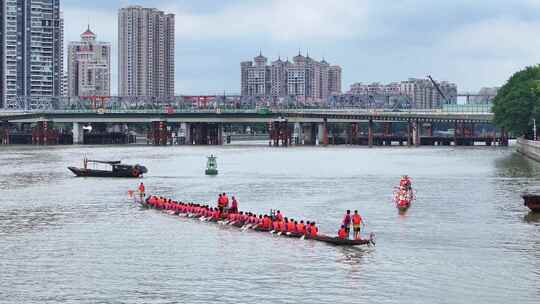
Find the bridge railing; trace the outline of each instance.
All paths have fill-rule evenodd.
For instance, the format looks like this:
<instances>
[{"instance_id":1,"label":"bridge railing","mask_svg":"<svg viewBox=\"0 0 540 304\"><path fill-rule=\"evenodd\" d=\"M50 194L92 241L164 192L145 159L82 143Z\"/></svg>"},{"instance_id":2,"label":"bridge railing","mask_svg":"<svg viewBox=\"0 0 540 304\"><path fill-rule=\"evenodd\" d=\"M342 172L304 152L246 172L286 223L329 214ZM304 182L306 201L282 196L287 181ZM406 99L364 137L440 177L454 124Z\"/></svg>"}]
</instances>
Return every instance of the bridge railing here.
<instances>
[{"instance_id":1,"label":"bridge railing","mask_svg":"<svg viewBox=\"0 0 540 304\"><path fill-rule=\"evenodd\" d=\"M0 115L16 114L35 113L66 114L81 114L85 113L90 114L158 114L162 115L180 113L201 113L224 114L236 113L241 114L252 114L256 113L261 114L297 113L298 114L307 113L350 114L370 114L377 115L381 114L402 115L421 114L430 115L447 115L451 114L462 115L488 115L493 113L485 109L482 111L478 110L472 111L469 109L464 109L464 111L450 111L443 109L416 109L406 110L384 109L385 108L375 109L343 108L336 109L334 108L271 108L237 109L225 108L209 109L195 108L167 109L163 109L69 109L31 110L12 110L0 112Z\"/></svg>"}]
</instances>

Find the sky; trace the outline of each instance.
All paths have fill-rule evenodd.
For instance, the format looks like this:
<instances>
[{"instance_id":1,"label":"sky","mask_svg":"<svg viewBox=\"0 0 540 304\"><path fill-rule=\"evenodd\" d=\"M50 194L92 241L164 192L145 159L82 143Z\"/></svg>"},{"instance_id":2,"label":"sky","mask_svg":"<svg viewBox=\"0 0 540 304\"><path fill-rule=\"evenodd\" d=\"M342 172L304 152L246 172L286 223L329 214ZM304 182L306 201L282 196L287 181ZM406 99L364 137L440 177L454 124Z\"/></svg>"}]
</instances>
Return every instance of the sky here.
<instances>
[{"instance_id":1,"label":"sky","mask_svg":"<svg viewBox=\"0 0 540 304\"><path fill-rule=\"evenodd\" d=\"M424 78L429 74L435 79L456 82L459 92L475 92L484 87L501 86L515 71L540 62L540 0L355 0L136 0L60 0L65 21L65 42L76 41L89 24L100 40L112 43L112 94L117 93L117 16L119 8L135 4L176 14L175 89L176 94L207 94L238 93L240 89L240 62L250 60L261 51L270 61L279 58L291 58L300 52L318 60L322 59L342 67L342 88L345 92L352 83L390 82L404 80L411 77Z\"/></svg>"}]
</instances>

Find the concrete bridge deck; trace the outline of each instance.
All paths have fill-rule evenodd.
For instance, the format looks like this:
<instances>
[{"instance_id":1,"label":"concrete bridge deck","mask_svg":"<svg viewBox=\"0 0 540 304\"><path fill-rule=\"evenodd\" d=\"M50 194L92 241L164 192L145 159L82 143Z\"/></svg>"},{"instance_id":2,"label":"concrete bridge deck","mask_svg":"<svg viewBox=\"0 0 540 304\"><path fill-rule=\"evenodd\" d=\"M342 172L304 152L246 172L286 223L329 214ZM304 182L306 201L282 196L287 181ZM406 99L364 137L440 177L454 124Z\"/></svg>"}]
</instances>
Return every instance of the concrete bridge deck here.
<instances>
[{"instance_id":1,"label":"concrete bridge deck","mask_svg":"<svg viewBox=\"0 0 540 304\"><path fill-rule=\"evenodd\" d=\"M364 121L387 122L404 122L409 121L432 122L490 123L493 119L493 113L430 111L400 111L376 110L342 109L281 109L277 111L238 110L186 110L182 111L150 110L64 110L21 112L3 112L0 116L0 121L15 123L31 123L41 121L45 121L65 123L90 123L94 122L113 123L143 123L155 121L181 122L234 123L258 123L271 122L278 119L285 119L292 123L297 122L308 122L319 123L324 121L329 122L353 122Z\"/></svg>"}]
</instances>

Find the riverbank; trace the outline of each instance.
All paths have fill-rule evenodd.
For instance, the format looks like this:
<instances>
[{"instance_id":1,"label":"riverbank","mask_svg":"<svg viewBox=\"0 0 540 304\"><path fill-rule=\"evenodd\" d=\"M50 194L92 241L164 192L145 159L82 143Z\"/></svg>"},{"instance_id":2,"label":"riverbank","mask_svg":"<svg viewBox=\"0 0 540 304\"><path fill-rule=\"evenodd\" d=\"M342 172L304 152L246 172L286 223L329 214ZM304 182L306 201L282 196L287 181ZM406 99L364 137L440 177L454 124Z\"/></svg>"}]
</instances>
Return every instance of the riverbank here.
<instances>
[{"instance_id":1,"label":"riverbank","mask_svg":"<svg viewBox=\"0 0 540 304\"><path fill-rule=\"evenodd\" d=\"M517 145L517 151L522 154L532 159L540 162L540 141L535 141L527 140L523 138L519 138L516 143Z\"/></svg>"}]
</instances>

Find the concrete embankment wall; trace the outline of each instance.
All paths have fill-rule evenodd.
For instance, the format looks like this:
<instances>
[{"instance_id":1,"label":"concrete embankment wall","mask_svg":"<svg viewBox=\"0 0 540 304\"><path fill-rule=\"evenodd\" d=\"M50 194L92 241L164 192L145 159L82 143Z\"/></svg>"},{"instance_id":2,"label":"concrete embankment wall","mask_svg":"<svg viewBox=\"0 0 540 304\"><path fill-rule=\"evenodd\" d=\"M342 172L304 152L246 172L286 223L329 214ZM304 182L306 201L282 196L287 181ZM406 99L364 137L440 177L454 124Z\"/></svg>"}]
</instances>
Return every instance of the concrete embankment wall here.
<instances>
[{"instance_id":1,"label":"concrete embankment wall","mask_svg":"<svg viewBox=\"0 0 540 304\"><path fill-rule=\"evenodd\" d=\"M540 141L535 141L527 140L522 138L518 138L520 139L517 139L517 151L535 160L540 162Z\"/></svg>"}]
</instances>

